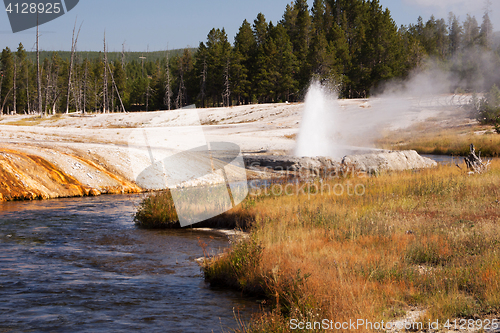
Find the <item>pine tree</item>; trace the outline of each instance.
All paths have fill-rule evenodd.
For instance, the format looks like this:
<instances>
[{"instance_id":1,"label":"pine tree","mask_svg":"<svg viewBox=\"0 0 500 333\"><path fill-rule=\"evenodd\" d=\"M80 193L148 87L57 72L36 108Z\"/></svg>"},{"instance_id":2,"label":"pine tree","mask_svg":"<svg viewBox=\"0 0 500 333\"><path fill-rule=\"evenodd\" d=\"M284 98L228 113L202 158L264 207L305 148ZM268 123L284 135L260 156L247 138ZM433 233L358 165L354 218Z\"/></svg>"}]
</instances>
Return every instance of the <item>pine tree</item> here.
<instances>
[{"instance_id":1,"label":"pine tree","mask_svg":"<svg viewBox=\"0 0 500 333\"><path fill-rule=\"evenodd\" d=\"M253 31L257 47L261 47L265 42L267 37L268 29L268 24L266 21L264 14L260 13L259 13L254 21L253 27Z\"/></svg>"},{"instance_id":2,"label":"pine tree","mask_svg":"<svg viewBox=\"0 0 500 333\"><path fill-rule=\"evenodd\" d=\"M287 35L286 30L283 25L279 24L273 28L270 34L276 48L275 59L271 62L277 67L272 70L276 76L274 84L276 85L275 90L276 98L275 96L275 101L287 101L291 100L291 97L297 95L298 83L293 74L298 70L297 60L293 52L293 46L288 35Z\"/></svg>"},{"instance_id":3,"label":"pine tree","mask_svg":"<svg viewBox=\"0 0 500 333\"><path fill-rule=\"evenodd\" d=\"M250 23L245 19L236 36L233 51L231 63L232 90L234 95L236 95L237 103L249 104L252 93L252 75L254 71L253 65L257 47L257 43L254 36Z\"/></svg>"},{"instance_id":4,"label":"pine tree","mask_svg":"<svg viewBox=\"0 0 500 333\"><path fill-rule=\"evenodd\" d=\"M170 60L169 53L168 50L166 54L165 69L165 93L163 103L163 105L166 105L166 110L171 110L173 92L172 91L172 81L170 65Z\"/></svg>"},{"instance_id":5,"label":"pine tree","mask_svg":"<svg viewBox=\"0 0 500 333\"><path fill-rule=\"evenodd\" d=\"M311 16L312 28L311 35L316 36L320 33L325 33L328 29L326 22L326 7L325 0L314 0L313 5L311 11Z\"/></svg>"},{"instance_id":6,"label":"pine tree","mask_svg":"<svg viewBox=\"0 0 500 333\"><path fill-rule=\"evenodd\" d=\"M194 59L195 57L192 75L192 80L195 85L197 84L199 88L199 92L197 96L197 100L201 102L200 104L203 109L206 105L207 88L208 70L208 52L206 47L204 43L200 42L199 46L195 54Z\"/></svg>"},{"instance_id":7,"label":"pine tree","mask_svg":"<svg viewBox=\"0 0 500 333\"><path fill-rule=\"evenodd\" d=\"M16 78L15 98L16 102L15 110L23 110L25 114L30 111L27 105L28 104L29 90L29 76L27 72L28 68L26 52L21 42L17 50L15 58L16 68L15 78Z\"/></svg>"},{"instance_id":8,"label":"pine tree","mask_svg":"<svg viewBox=\"0 0 500 333\"><path fill-rule=\"evenodd\" d=\"M472 17L468 14L467 13L467 17L463 25L463 44L465 48L470 48L476 45L477 45L479 39L480 33L480 29L477 22L476 18L473 16Z\"/></svg>"},{"instance_id":9,"label":"pine tree","mask_svg":"<svg viewBox=\"0 0 500 333\"><path fill-rule=\"evenodd\" d=\"M460 45L462 37L462 28L459 21L455 15L451 12L449 14L449 24L448 22L449 30L449 45L450 55L452 56L456 55L459 50L461 45Z\"/></svg>"},{"instance_id":10,"label":"pine tree","mask_svg":"<svg viewBox=\"0 0 500 333\"><path fill-rule=\"evenodd\" d=\"M12 97L14 74L14 57L10 49L11 48L6 47L2 52L1 59L2 82L1 89L1 95L0 102L1 100L0 109L0 114L4 114L4 110L8 112L10 110L9 106L12 107L12 103L13 99Z\"/></svg>"},{"instance_id":11,"label":"pine tree","mask_svg":"<svg viewBox=\"0 0 500 333\"><path fill-rule=\"evenodd\" d=\"M121 112L125 112L125 106L127 102L128 98L126 91L126 74L122 66L122 62L116 60L112 65L113 70L110 71L114 87L116 94L113 95L116 96L113 100L113 105L118 105Z\"/></svg>"},{"instance_id":12,"label":"pine tree","mask_svg":"<svg viewBox=\"0 0 500 333\"><path fill-rule=\"evenodd\" d=\"M311 23L311 18L307 2L306 0L295 0L293 6L287 6L281 23L285 28L292 43L294 54L298 62L298 72L296 73L296 77L301 87L307 85L310 79L310 67L307 61L312 28Z\"/></svg>"},{"instance_id":13,"label":"pine tree","mask_svg":"<svg viewBox=\"0 0 500 333\"><path fill-rule=\"evenodd\" d=\"M489 17L488 10L486 10L484 14L482 23L481 25L479 39L480 37L480 45L487 49L491 49L493 32L493 25Z\"/></svg>"},{"instance_id":14,"label":"pine tree","mask_svg":"<svg viewBox=\"0 0 500 333\"><path fill-rule=\"evenodd\" d=\"M207 37L207 95L211 97L213 105L219 106L222 99L222 93L224 90L224 73L228 60L231 55L231 46L227 39L227 35L224 29L212 29L209 33Z\"/></svg>"},{"instance_id":15,"label":"pine tree","mask_svg":"<svg viewBox=\"0 0 500 333\"><path fill-rule=\"evenodd\" d=\"M401 69L400 74L402 78L406 78L414 68L416 68L420 66L425 57L425 51L417 38L410 28L403 26L399 29L399 33L401 41L402 50Z\"/></svg>"}]
</instances>

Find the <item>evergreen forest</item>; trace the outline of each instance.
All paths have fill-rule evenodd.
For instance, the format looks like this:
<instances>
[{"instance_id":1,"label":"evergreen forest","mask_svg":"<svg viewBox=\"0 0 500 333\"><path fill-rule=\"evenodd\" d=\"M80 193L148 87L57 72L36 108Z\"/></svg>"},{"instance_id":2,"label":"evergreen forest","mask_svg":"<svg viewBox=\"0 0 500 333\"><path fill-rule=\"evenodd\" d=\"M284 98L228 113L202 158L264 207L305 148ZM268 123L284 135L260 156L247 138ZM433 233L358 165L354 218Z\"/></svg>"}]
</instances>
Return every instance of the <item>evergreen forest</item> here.
<instances>
[{"instance_id":1,"label":"evergreen forest","mask_svg":"<svg viewBox=\"0 0 500 333\"><path fill-rule=\"evenodd\" d=\"M15 50L3 48L0 61L0 114L25 113L52 114L74 112L104 112L170 110L195 104L199 107L228 106L255 103L295 102L302 99L312 78L333 84L342 98L367 98L387 81L407 78L412 72L425 66L430 59L460 79L451 92L486 92L495 84L500 85L500 76L490 69L500 67L499 35L495 34L487 10L479 20L469 15L459 20L452 12L447 18L431 18L425 22L420 16L413 25L398 27L392 18L389 10L382 7L378 0L315 0L310 9L306 0L296 0L286 6L280 22L269 22L261 12L252 22L243 21L231 45L224 28L213 28L197 48L156 52L107 52L106 40L102 52L41 52L38 68L35 52L27 52L22 44ZM488 66L476 60L483 59L488 55ZM75 41L71 49L77 50ZM37 67L40 77L37 81Z\"/></svg>"}]
</instances>

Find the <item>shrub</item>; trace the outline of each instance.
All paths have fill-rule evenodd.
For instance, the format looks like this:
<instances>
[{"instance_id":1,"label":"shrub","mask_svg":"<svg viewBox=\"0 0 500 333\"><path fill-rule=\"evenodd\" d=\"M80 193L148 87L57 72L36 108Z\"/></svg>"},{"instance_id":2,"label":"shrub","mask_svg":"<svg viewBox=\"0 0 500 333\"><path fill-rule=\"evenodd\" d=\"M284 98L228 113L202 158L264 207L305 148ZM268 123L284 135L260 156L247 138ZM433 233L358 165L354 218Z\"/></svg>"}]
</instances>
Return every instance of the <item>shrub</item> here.
<instances>
[{"instance_id":1,"label":"shrub","mask_svg":"<svg viewBox=\"0 0 500 333\"><path fill-rule=\"evenodd\" d=\"M135 223L139 226L145 228L176 228L180 227L175 207L170 191L168 190L153 194L144 199L140 204L134 218Z\"/></svg>"},{"instance_id":2,"label":"shrub","mask_svg":"<svg viewBox=\"0 0 500 333\"><path fill-rule=\"evenodd\" d=\"M495 84L493 86L485 97L482 98L479 103L478 110L477 120L484 124L497 124L500 120L500 90Z\"/></svg>"}]
</instances>

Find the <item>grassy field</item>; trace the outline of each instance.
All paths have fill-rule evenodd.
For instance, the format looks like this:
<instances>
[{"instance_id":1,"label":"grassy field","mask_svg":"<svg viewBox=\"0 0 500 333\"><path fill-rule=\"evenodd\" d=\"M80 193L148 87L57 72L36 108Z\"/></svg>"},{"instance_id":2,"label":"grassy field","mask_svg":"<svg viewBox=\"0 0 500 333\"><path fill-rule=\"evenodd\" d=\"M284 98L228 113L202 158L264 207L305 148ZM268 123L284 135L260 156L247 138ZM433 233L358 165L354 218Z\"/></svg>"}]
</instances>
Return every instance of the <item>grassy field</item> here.
<instances>
[{"instance_id":1,"label":"grassy field","mask_svg":"<svg viewBox=\"0 0 500 333\"><path fill-rule=\"evenodd\" d=\"M369 178L336 179L309 187L292 195L263 195L250 197L230 214L248 220L252 226L249 239L235 244L220 257L207 261L205 276L214 285L233 286L251 294L260 295L269 307L255 318L249 327L241 327L242 332L290 332L290 320L317 322L326 319L341 322L352 320L390 321L404 316L411 307L425 310L425 315L419 320L426 324L437 319L442 323L454 318L489 318L500 311L500 162L494 161L489 171L481 175L467 175L456 167L442 166L434 169L387 174ZM353 189L356 184L358 191L340 191L341 186Z\"/></svg>"},{"instance_id":2,"label":"grassy field","mask_svg":"<svg viewBox=\"0 0 500 333\"><path fill-rule=\"evenodd\" d=\"M426 310L421 318L415 319L424 325L437 320L441 323L458 318L470 320L498 318L500 307L500 160L493 160L488 171L480 175L470 175L454 166L442 166L425 170L387 173L373 177L357 178L313 179L306 183L292 184L276 184L266 190L255 191L238 207L207 222L213 226L243 227L249 231L249 238L235 243L219 257L206 259L204 268L205 278L214 285L236 288L264 300L263 312L257 315L248 327L241 327L241 332L291 332L291 320L320 323L325 319L341 323L360 319L373 322L392 321L404 317L409 309ZM144 202L136 217L150 227L163 227L176 221L169 193L155 194ZM366 326L357 331L371 331Z\"/></svg>"},{"instance_id":3,"label":"grassy field","mask_svg":"<svg viewBox=\"0 0 500 333\"><path fill-rule=\"evenodd\" d=\"M449 128L442 128L429 123L423 122L408 130L392 132L377 141L377 146L381 148L395 150L402 150L411 149L423 154L429 154L463 156L469 155L469 144L474 143L476 150L481 151L481 156L490 157L500 157L500 135L497 134L493 126L485 125L481 125L461 126Z\"/></svg>"}]
</instances>

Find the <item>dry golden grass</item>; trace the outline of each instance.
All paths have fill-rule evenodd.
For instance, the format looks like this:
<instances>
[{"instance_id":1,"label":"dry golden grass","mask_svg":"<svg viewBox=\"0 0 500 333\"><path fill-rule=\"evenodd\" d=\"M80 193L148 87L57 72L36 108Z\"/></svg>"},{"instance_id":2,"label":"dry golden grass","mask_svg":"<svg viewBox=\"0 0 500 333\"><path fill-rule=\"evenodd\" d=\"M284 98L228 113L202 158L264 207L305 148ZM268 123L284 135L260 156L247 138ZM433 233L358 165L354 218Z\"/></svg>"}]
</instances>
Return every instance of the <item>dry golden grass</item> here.
<instances>
[{"instance_id":1,"label":"dry golden grass","mask_svg":"<svg viewBox=\"0 0 500 333\"><path fill-rule=\"evenodd\" d=\"M296 140L297 136L297 134L293 133L295 134L288 134L284 136L285 138L293 140Z\"/></svg>"},{"instance_id":2,"label":"dry golden grass","mask_svg":"<svg viewBox=\"0 0 500 333\"><path fill-rule=\"evenodd\" d=\"M38 116L29 116L13 121L8 122L4 123L7 125L18 126L35 126L48 121L53 121L59 119L63 117L63 114L58 114L54 115L49 115L44 117Z\"/></svg>"},{"instance_id":3,"label":"dry golden grass","mask_svg":"<svg viewBox=\"0 0 500 333\"><path fill-rule=\"evenodd\" d=\"M7 123L7 125L18 126L34 126L38 125L46 120L46 119L43 118L38 116L34 116L34 117L25 118Z\"/></svg>"},{"instance_id":4,"label":"dry golden grass","mask_svg":"<svg viewBox=\"0 0 500 333\"><path fill-rule=\"evenodd\" d=\"M477 125L465 127L442 128L438 126L433 126L432 123L422 123L408 130L388 133L382 138L377 141L378 146L385 149L402 150L411 149L423 154L430 154L464 156L468 155L470 143L474 143L476 150L481 151L482 156L495 157L500 156L500 135L496 133L492 126L484 125Z\"/></svg>"},{"instance_id":5,"label":"dry golden grass","mask_svg":"<svg viewBox=\"0 0 500 333\"><path fill-rule=\"evenodd\" d=\"M265 295L272 311L255 318L250 327L241 330L251 332L290 332L289 320L318 321L326 318L337 322L360 319L385 321L400 317L411 305L427 309L425 320L483 316L500 311L500 161L494 161L490 171L481 175L468 176L456 167L441 166L435 169L387 174L371 178L330 180L328 184L362 184L365 189L364 195L304 192L293 196L260 196L250 198L232 214L243 213L253 221L250 240L240 242L220 257L210 262L205 269L207 279L215 284L233 285L245 291Z\"/></svg>"}]
</instances>

